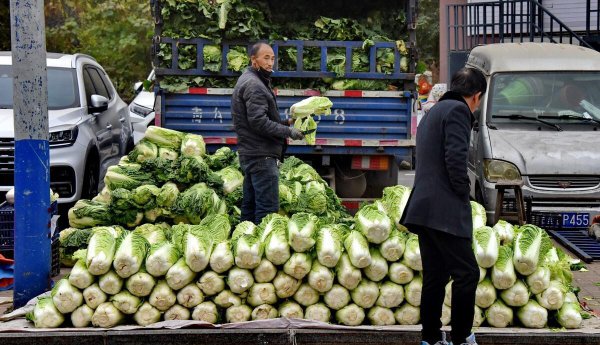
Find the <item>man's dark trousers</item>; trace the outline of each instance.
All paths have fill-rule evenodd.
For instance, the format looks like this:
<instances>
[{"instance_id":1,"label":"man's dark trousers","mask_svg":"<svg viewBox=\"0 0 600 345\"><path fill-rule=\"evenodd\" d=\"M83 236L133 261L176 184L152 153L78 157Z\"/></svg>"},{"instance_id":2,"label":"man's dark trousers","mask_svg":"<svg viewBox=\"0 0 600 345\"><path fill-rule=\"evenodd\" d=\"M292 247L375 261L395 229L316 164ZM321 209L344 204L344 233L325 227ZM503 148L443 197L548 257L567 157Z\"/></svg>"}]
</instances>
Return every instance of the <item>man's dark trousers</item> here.
<instances>
[{"instance_id":1,"label":"man's dark trousers","mask_svg":"<svg viewBox=\"0 0 600 345\"><path fill-rule=\"evenodd\" d=\"M279 212L279 179L278 160L273 157L240 157L240 163L244 173L243 194L241 209L241 221L250 221L258 225L267 214Z\"/></svg>"},{"instance_id":2,"label":"man's dark trousers","mask_svg":"<svg viewBox=\"0 0 600 345\"><path fill-rule=\"evenodd\" d=\"M422 228L419 232L419 242L423 266L423 287L421 301L422 339L431 345L442 339L440 330L442 326L441 317L446 285L452 276L451 337L454 345L464 343L466 338L470 335L474 317L474 309L462 307L474 305L475 293L479 279L479 269L472 248L472 241L467 238L458 237L444 232L426 228Z\"/></svg>"}]
</instances>

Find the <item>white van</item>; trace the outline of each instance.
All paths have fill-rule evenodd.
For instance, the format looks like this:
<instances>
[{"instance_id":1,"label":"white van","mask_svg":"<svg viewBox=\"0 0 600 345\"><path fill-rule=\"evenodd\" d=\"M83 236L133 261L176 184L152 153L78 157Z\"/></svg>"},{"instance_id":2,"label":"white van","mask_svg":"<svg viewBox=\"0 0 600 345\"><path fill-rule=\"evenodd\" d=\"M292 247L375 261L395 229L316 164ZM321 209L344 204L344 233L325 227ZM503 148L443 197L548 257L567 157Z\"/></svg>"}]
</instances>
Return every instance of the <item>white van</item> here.
<instances>
[{"instance_id":1,"label":"white van","mask_svg":"<svg viewBox=\"0 0 600 345\"><path fill-rule=\"evenodd\" d=\"M600 213L600 52L573 45L545 43L505 43L477 47L472 50L466 65L480 70L487 76L488 90L476 115L478 121L472 130L469 157L469 171L472 198L485 205L489 222L494 220L497 192L494 184L499 180L522 180L524 198L530 200L531 214L540 226L548 228L587 228L593 216ZM515 198L510 193L506 207Z\"/></svg>"}]
</instances>

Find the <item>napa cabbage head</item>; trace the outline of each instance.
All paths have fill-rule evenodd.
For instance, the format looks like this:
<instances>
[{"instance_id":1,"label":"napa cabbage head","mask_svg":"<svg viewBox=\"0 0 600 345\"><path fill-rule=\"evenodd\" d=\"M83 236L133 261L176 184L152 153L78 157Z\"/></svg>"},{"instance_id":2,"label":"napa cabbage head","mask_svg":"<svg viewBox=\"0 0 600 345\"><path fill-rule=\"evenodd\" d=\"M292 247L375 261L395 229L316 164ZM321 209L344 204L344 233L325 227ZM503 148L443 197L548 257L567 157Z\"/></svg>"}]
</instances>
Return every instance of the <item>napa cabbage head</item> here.
<instances>
[{"instance_id":1,"label":"napa cabbage head","mask_svg":"<svg viewBox=\"0 0 600 345\"><path fill-rule=\"evenodd\" d=\"M472 216L473 229L477 229L482 227L485 226L487 221L486 212L485 208L480 204L474 201L471 201L470 204L471 204Z\"/></svg>"},{"instance_id":2,"label":"napa cabbage head","mask_svg":"<svg viewBox=\"0 0 600 345\"><path fill-rule=\"evenodd\" d=\"M484 226L474 230L473 235L473 246L477 262L480 267L487 268L493 267L498 258L500 243L496 231L490 227Z\"/></svg>"},{"instance_id":3,"label":"napa cabbage head","mask_svg":"<svg viewBox=\"0 0 600 345\"><path fill-rule=\"evenodd\" d=\"M513 260L515 268L521 275L530 275L537 269L538 265L546 254L552 247L552 243L546 231L534 225L526 224L520 228L520 229L514 240L514 255Z\"/></svg>"}]
</instances>

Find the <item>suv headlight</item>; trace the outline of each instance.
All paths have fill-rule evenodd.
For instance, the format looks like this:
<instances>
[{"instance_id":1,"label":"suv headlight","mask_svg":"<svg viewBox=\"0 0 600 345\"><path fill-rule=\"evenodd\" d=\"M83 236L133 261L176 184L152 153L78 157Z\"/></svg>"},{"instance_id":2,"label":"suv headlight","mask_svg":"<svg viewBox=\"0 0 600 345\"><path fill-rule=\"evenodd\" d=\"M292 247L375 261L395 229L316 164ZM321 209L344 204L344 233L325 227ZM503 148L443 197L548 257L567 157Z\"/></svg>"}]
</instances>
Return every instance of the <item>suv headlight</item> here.
<instances>
[{"instance_id":1,"label":"suv headlight","mask_svg":"<svg viewBox=\"0 0 600 345\"><path fill-rule=\"evenodd\" d=\"M132 112L143 117L147 116L149 114L155 110L150 108L149 108L133 103L132 103L129 108L131 112Z\"/></svg>"},{"instance_id":2,"label":"suv headlight","mask_svg":"<svg viewBox=\"0 0 600 345\"><path fill-rule=\"evenodd\" d=\"M69 146L74 144L77 138L78 132L78 127L74 125L74 127L63 130L56 131L50 132L49 143L50 147L58 147Z\"/></svg>"},{"instance_id":3,"label":"suv headlight","mask_svg":"<svg viewBox=\"0 0 600 345\"><path fill-rule=\"evenodd\" d=\"M500 180L521 180L521 175L517 167L513 164L505 161L490 159L484 159L484 176L487 181L494 183Z\"/></svg>"}]
</instances>

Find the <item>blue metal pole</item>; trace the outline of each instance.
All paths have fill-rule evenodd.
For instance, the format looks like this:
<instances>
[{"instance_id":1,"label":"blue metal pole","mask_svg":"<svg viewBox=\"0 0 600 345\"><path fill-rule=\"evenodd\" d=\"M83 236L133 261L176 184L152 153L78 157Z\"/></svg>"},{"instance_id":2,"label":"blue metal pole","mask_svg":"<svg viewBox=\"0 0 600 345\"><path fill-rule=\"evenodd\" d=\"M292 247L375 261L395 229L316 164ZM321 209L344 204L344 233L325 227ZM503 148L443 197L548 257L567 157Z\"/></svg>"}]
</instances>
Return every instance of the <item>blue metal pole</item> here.
<instances>
[{"instance_id":1,"label":"blue metal pole","mask_svg":"<svg viewBox=\"0 0 600 345\"><path fill-rule=\"evenodd\" d=\"M51 242L49 224L50 216L49 212L50 200L49 174L48 111L44 7L43 0L10 0L11 16L12 61L13 71L13 90L15 145L15 220L14 246L15 252L15 269L14 304L16 308L23 306L30 299L49 289L50 276Z\"/></svg>"}]
</instances>

